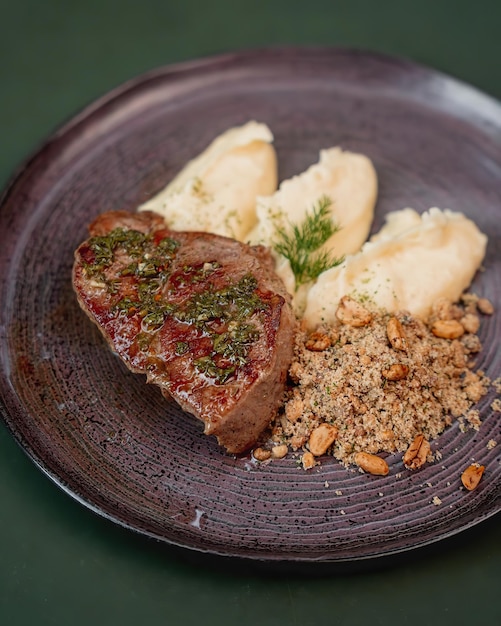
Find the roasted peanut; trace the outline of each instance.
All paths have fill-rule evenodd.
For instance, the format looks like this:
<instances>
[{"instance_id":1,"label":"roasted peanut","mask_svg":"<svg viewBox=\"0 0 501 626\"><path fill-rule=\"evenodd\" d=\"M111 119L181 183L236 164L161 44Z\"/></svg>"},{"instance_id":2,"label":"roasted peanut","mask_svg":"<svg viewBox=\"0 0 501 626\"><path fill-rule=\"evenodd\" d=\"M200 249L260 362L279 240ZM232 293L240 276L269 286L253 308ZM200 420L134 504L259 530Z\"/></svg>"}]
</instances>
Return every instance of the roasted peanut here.
<instances>
[{"instance_id":1,"label":"roasted peanut","mask_svg":"<svg viewBox=\"0 0 501 626\"><path fill-rule=\"evenodd\" d=\"M271 456L271 451L260 447L257 448L253 450L253 455L256 460L260 461L264 461L268 460Z\"/></svg>"},{"instance_id":2,"label":"roasted peanut","mask_svg":"<svg viewBox=\"0 0 501 626\"><path fill-rule=\"evenodd\" d=\"M309 440L309 449L314 456L320 456L326 453L327 450L337 437L338 433L338 429L334 426L326 423L323 423L317 427L311 432Z\"/></svg>"},{"instance_id":3,"label":"roasted peanut","mask_svg":"<svg viewBox=\"0 0 501 626\"><path fill-rule=\"evenodd\" d=\"M399 363L400 364L392 364L387 368L382 370L382 374L385 379L392 381L397 381L406 378L409 372L409 368L407 365Z\"/></svg>"},{"instance_id":4,"label":"roasted peanut","mask_svg":"<svg viewBox=\"0 0 501 626\"><path fill-rule=\"evenodd\" d=\"M492 315L494 312L494 308L491 302L486 298L480 298L477 302L477 307L480 312L487 315Z\"/></svg>"},{"instance_id":5,"label":"roasted peanut","mask_svg":"<svg viewBox=\"0 0 501 626\"><path fill-rule=\"evenodd\" d=\"M315 459L312 453L310 452L305 452L302 456L301 460L303 467L304 470L311 469L315 464Z\"/></svg>"},{"instance_id":6,"label":"roasted peanut","mask_svg":"<svg viewBox=\"0 0 501 626\"><path fill-rule=\"evenodd\" d=\"M339 321L344 324L355 327L360 327L368 325L372 320L372 314L363 306L348 296L343 296L340 301L336 312L336 316Z\"/></svg>"},{"instance_id":7,"label":"roasted peanut","mask_svg":"<svg viewBox=\"0 0 501 626\"><path fill-rule=\"evenodd\" d=\"M391 317L387 324L386 330L388 339L392 347L396 350L407 351L408 347L407 340L404 330L400 321L395 317Z\"/></svg>"},{"instance_id":8,"label":"roasted peanut","mask_svg":"<svg viewBox=\"0 0 501 626\"><path fill-rule=\"evenodd\" d=\"M464 328L461 323L456 320L437 320L433 325L431 330L434 335L441 338L450 339L456 339L460 337L464 334Z\"/></svg>"},{"instance_id":9,"label":"roasted peanut","mask_svg":"<svg viewBox=\"0 0 501 626\"><path fill-rule=\"evenodd\" d=\"M424 435L420 434L415 437L403 457L403 462L406 468L414 470L419 468L426 463L427 457L430 451L430 444L424 437Z\"/></svg>"},{"instance_id":10,"label":"roasted peanut","mask_svg":"<svg viewBox=\"0 0 501 626\"><path fill-rule=\"evenodd\" d=\"M271 456L276 459L280 459L285 457L287 455L288 451L288 446L285 444L280 444L273 447L272 448L271 452Z\"/></svg>"},{"instance_id":11,"label":"roasted peanut","mask_svg":"<svg viewBox=\"0 0 501 626\"><path fill-rule=\"evenodd\" d=\"M326 334L318 331L314 331L316 332L311 333L305 343L306 348L311 351L323 351L327 349L331 346L331 341L330 337Z\"/></svg>"},{"instance_id":12,"label":"roasted peanut","mask_svg":"<svg viewBox=\"0 0 501 626\"><path fill-rule=\"evenodd\" d=\"M485 469L485 467L477 463L472 464L462 473L461 478L462 483L466 489L470 491L475 489L478 485L481 479Z\"/></svg>"},{"instance_id":13,"label":"roasted peanut","mask_svg":"<svg viewBox=\"0 0 501 626\"><path fill-rule=\"evenodd\" d=\"M364 452L358 452L355 456L355 462L363 471L376 475L387 475L389 472L389 467L386 461L382 458L376 455Z\"/></svg>"}]
</instances>

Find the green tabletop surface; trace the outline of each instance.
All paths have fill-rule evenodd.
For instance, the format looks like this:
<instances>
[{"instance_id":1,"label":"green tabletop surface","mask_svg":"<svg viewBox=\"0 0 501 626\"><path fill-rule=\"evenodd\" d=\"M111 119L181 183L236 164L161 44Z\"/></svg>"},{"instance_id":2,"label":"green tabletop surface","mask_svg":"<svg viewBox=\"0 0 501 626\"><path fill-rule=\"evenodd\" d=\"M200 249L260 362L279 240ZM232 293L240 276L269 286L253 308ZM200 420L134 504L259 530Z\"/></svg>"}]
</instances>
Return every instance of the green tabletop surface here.
<instances>
[{"instance_id":1,"label":"green tabletop surface","mask_svg":"<svg viewBox=\"0 0 501 626\"><path fill-rule=\"evenodd\" d=\"M501 533L499 516L428 548L411 551L388 562L376 562L358 569L313 567L259 567L248 562L209 558L149 541L95 515L69 497L42 474L16 444L5 426L0 422L0 626L204 624L255 626L333 624L375 626L380 624L419 625L501 624ZM0 181L2 188L18 166L56 128L84 106L126 80L155 67L234 50L277 45L326 45L364 48L402 56L443 71L501 99L501 2L497 0L267 0L141 0L3 0L0 4Z\"/></svg>"}]
</instances>

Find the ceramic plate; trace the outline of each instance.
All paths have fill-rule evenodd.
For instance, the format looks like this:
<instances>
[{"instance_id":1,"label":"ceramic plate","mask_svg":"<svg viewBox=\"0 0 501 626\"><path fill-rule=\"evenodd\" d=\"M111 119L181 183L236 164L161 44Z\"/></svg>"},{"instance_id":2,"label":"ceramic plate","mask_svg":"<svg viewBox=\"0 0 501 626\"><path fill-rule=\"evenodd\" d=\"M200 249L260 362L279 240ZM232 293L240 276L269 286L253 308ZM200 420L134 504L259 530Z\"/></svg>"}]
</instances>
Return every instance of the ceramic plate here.
<instances>
[{"instance_id":1,"label":"ceramic plate","mask_svg":"<svg viewBox=\"0 0 501 626\"><path fill-rule=\"evenodd\" d=\"M344 469L331 458L305 473L291 457L263 465L224 454L213 439L203 436L201 424L164 399L156 388L146 387L144 377L128 372L78 306L71 285L72 252L86 236L88 223L102 210L133 209L165 185L184 164L226 128L254 119L268 124L274 132L282 179L298 173L317 160L319 149L337 145L369 155L378 171L380 187L374 230L380 227L386 212L410 206L422 211L434 206L465 212L490 236L484 269L476 278L472 290L488 297L501 310L501 105L468 86L409 62L355 50L291 49L236 54L160 69L125 84L89 107L54 134L23 167L4 194L0 217L1 342L3 415L8 428L33 461L66 492L96 512L124 526L172 544L206 552L268 560L349 561L392 554L442 539L490 517L500 509L500 446L488 450L489 439L501 442L499 413L492 411L493 392L480 402L481 428L462 433L455 423L433 445L443 459L412 474L403 470L400 454L389 457L390 475L379 478ZM480 333L484 347L477 364L494 379L501 374L499 314L484 321ZM460 488L460 473L473 459L487 466L481 485L471 493Z\"/></svg>"}]
</instances>

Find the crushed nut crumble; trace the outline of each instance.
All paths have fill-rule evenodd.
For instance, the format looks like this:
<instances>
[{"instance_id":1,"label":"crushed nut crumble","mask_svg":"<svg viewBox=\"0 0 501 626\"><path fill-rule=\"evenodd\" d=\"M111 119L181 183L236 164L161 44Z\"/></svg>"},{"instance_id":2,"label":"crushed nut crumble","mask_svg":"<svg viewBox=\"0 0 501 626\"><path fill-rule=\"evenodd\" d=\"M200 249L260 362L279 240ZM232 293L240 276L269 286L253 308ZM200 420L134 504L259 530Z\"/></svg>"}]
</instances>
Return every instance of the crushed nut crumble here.
<instances>
[{"instance_id":1,"label":"crushed nut crumble","mask_svg":"<svg viewBox=\"0 0 501 626\"><path fill-rule=\"evenodd\" d=\"M465 295L460 304L441 303L427 322L404 312L389 315L385 312L373 312L363 325L348 324L341 320L332 326L319 326L313 334L316 349L312 350L312 335L302 328L296 338L294 358L289 372L292 383L286 393L284 408L272 425L271 442L288 444L289 449L310 452L311 433L318 433L321 425L328 425L335 434L326 451L345 465L354 464L357 453L379 454L405 451L419 434L431 442L456 420L460 420L461 429L480 427L480 413L471 407L487 393L491 381L481 372L472 371L472 360L481 348L478 336L468 330L476 329L476 324L466 324L463 335L444 333L440 336L433 329L439 317L463 318L476 315L476 298ZM303 460L303 467L314 465L308 454ZM388 376L397 369L406 375Z\"/></svg>"}]
</instances>

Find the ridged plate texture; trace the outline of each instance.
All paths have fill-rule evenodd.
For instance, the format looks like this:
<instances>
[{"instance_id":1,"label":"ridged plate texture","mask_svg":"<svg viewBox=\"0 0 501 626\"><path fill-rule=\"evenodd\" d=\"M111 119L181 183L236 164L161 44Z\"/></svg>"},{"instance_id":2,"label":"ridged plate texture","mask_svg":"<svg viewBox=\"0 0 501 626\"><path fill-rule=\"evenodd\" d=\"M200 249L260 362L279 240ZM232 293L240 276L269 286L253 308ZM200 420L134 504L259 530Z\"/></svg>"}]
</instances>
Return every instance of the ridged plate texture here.
<instances>
[{"instance_id":1,"label":"ridged plate texture","mask_svg":"<svg viewBox=\"0 0 501 626\"><path fill-rule=\"evenodd\" d=\"M350 561L392 554L434 542L476 524L500 510L501 444L500 414L492 411L493 392L480 402L482 427L463 434L455 423L432 446L443 458L413 474L403 470L400 454L389 458L390 475L379 478L344 469L332 459L305 473L291 457L262 466L249 459L225 455L213 439L203 436L200 424L166 400L140 376L129 373L79 308L70 284L74 248L86 237L88 223L101 211L134 208L166 184L184 164L224 130L252 119L268 123L274 133L282 179L298 173L317 160L319 149L337 145L367 154L376 166L380 186L374 229L380 228L386 212L410 206L422 211L434 206L465 212L490 237L483 271L476 277L472 290L490 298L499 312L483 322L479 336L485 345L477 363L492 379L501 375L501 105L471 87L410 62L359 51L331 49L282 49L239 53L157 70L125 84L90 106L54 134L19 171L4 194L0 216L1 346L1 387L4 420L18 442L39 467L64 490L97 513L148 536L199 551L264 560ZM468 494L460 485L460 473L474 459L487 467L479 489ZM499 445L489 451L486 443L493 438Z\"/></svg>"}]
</instances>

